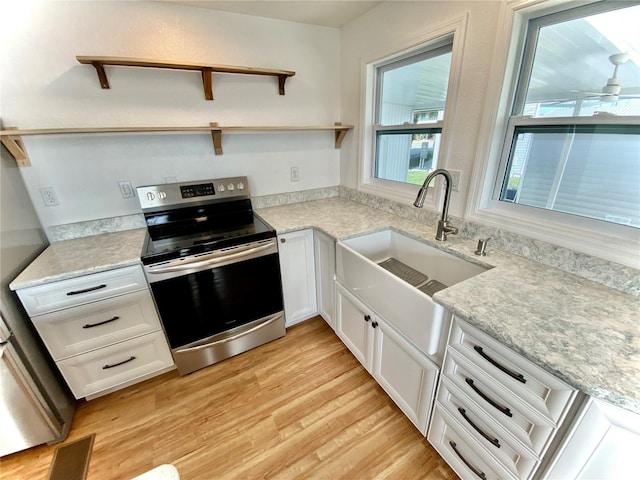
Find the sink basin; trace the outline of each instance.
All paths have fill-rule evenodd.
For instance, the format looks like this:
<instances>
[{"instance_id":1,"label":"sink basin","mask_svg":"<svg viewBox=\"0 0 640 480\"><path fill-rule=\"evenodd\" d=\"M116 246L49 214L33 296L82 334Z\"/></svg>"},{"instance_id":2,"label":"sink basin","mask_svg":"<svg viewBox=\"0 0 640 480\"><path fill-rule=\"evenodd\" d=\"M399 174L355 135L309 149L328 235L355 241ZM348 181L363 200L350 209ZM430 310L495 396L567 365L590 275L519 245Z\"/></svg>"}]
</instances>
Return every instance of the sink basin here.
<instances>
[{"instance_id":1,"label":"sink basin","mask_svg":"<svg viewBox=\"0 0 640 480\"><path fill-rule=\"evenodd\" d=\"M339 281L402 333L418 348L426 354L435 354L438 348L446 309L432 301L431 296L438 291L486 271L487 269L392 230L384 230L337 242L337 277Z\"/></svg>"}]
</instances>

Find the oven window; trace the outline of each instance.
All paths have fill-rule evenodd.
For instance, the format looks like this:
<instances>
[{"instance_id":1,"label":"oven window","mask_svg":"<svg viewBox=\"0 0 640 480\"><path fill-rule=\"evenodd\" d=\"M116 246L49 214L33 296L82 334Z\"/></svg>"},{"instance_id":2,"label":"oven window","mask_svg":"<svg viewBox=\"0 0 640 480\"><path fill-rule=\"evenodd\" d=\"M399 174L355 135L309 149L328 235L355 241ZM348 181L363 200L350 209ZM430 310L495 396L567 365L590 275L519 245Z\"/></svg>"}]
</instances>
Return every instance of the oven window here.
<instances>
[{"instance_id":1,"label":"oven window","mask_svg":"<svg viewBox=\"0 0 640 480\"><path fill-rule=\"evenodd\" d=\"M152 283L151 288L172 349L197 341L250 322L283 311L283 305L279 261L277 253L257 258Z\"/></svg>"}]
</instances>

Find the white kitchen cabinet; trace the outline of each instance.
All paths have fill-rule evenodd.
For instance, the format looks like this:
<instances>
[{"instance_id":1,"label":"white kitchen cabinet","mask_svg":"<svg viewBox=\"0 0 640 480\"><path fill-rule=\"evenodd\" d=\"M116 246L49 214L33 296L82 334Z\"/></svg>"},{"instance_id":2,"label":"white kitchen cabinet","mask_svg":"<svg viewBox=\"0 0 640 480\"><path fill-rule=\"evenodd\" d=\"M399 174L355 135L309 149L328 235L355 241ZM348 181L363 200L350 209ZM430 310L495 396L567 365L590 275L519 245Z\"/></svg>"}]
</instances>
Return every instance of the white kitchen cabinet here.
<instances>
[{"instance_id":1,"label":"white kitchen cabinet","mask_svg":"<svg viewBox=\"0 0 640 480\"><path fill-rule=\"evenodd\" d=\"M589 398L580 414L576 418L562 445L558 448L556 454L543 478L551 480L588 479L593 480L627 479L637 478L640 471L640 415L597 399Z\"/></svg>"},{"instance_id":2,"label":"white kitchen cabinet","mask_svg":"<svg viewBox=\"0 0 640 480\"><path fill-rule=\"evenodd\" d=\"M375 345L372 360L371 373L381 386L422 434L426 435L430 411L439 371L437 366L399 334L386 322L379 317L371 324L375 331L374 340Z\"/></svg>"},{"instance_id":3,"label":"white kitchen cabinet","mask_svg":"<svg viewBox=\"0 0 640 480\"><path fill-rule=\"evenodd\" d=\"M315 265L316 286L317 308L318 312L335 331L335 321L334 317L335 303L335 240L326 234L318 230L314 230L314 243Z\"/></svg>"},{"instance_id":4,"label":"white kitchen cabinet","mask_svg":"<svg viewBox=\"0 0 640 480\"><path fill-rule=\"evenodd\" d=\"M313 229L306 229L278 235L279 245L279 255L282 281L285 317L287 327L295 324L314 316L317 312Z\"/></svg>"},{"instance_id":5,"label":"white kitchen cabinet","mask_svg":"<svg viewBox=\"0 0 640 480\"><path fill-rule=\"evenodd\" d=\"M369 371L373 354L373 329L369 326L374 319L374 313L352 295L340 284L336 284L336 332L338 336L352 353L365 368Z\"/></svg>"},{"instance_id":6,"label":"white kitchen cabinet","mask_svg":"<svg viewBox=\"0 0 640 480\"><path fill-rule=\"evenodd\" d=\"M142 379L157 374L173 363L163 332L157 331L150 334L130 339L126 341L61 360L56 362L75 397L80 398L85 397L89 398L108 391L113 391L115 386L119 388L136 383Z\"/></svg>"},{"instance_id":7,"label":"white kitchen cabinet","mask_svg":"<svg viewBox=\"0 0 640 480\"><path fill-rule=\"evenodd\" d=\"M136 265L20 289L17 293L41 338L76 398L93 398L160 374L175 368L168 345L141 267Z\"/></svg>"},{"instance_id":8,"label":"white kitchen cabinet","mask_svg":"<svg viewBox=\"0 0 640 480\"><path fill-rule=\"evenodd\" d=\"M387 322L367 307L341 285L337 283L336 294L336 332L349 349L423 435L426 435L430 411L438 374L438 367L416 348L412 345Z\"/></svg>"},{"instance_id":9,"label":"white kitchen cabinet","mask_svg":"<svg viewBox=\"0 0 640 480\"><path fill-rule=\"evenodd\" d=\"M428 439L461 478L474 478L483 474L488 478L495 473L504 472L497 477L525 479L533 478L546 460L545 456L566 419L571 415L578 391L459 318L455 317L451 327L439 384L434 419L429 428ZM449 438L447 431L456 432L457 440ZM451 441L459 447L452 448Z\"/></svg>"}]
</instances>

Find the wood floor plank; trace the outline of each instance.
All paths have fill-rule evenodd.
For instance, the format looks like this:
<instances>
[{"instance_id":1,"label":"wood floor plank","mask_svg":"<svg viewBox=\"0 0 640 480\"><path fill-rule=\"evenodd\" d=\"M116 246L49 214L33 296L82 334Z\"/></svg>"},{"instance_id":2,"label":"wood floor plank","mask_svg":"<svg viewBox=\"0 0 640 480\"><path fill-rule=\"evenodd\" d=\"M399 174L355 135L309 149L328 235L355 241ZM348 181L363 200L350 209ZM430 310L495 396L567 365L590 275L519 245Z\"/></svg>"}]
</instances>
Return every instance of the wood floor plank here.
<instances>
[{"instance_id":1,"label":"wood floor plank","mask_svg":"<svg viewBox=\"0 0 640 480\"><path fill-rule=\"evenodd\" d=\"M129 479L163 463L175 464L183 480L234 479L412 479L448 480L458 478L424 438L351 354L321 318L317 317L288 329L286 337L183 377L171 372L94 400L80 402L66 443L92 433L96 434L88 475L89 480L118 480ZM45 479L56 446L43 445L0 459L1 480Z\"/></svg>"}]
</instances>

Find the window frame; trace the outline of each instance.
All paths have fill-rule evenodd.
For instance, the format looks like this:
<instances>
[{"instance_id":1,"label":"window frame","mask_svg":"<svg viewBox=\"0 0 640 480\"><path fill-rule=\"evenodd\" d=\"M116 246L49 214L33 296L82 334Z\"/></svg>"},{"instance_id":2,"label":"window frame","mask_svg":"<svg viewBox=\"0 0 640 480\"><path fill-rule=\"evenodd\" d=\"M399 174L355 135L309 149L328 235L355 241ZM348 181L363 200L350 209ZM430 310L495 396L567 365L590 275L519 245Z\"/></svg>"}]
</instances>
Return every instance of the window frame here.
<instances>
[{"instance_id":1,"label":"window frame","mask_svg":"<svg viewBox=\"0 0 640 480\"><path fill-rule=\"evenodd\" d=\"M382 127L383 130L404 129L409 133L413 130L420 134L434 128L440 128L441 138L438 162L439 168L447 166L452 134L452 128L461 76L463 49L468 21L468 13L433 28L426 34L370 51L361 61L361 82L363 95L361 101L361 126L359 143L360 149L358 168L358 191L378 196L406 204L412 204L420 186L401 182L375 178L376 143L377 139L376 123L377 107L377 67L394 63L428 50L434 50L451 42L451 62L449 74L447 97L444 109L446 113L443 121L406 126ZM433 191L441 189L430 189L425 202L425 208L435 210L442 193Z\"/></svg>"},{"instance_id":2,"label":"window frame","mask_svg":"<svg viewBox=\"0 0 640 480\"><path fill-rule=\"evenodd\" d=\"M640 243L640 229L604 221L507 202L499 200L503 180L506 173L514 128L518 125L539 125L548 122L557 125L602 124L638 124L640 117L564 117L536 118L514 115L518 97L522 102L527 91L518 91L518 82L523 72L523 62L532 60L525 59L529 20L550 15L560 15L568 17L568 12L576 7L575 3L540 2L536 0L511 0L502 5L501 29L499 33L494 54L488 97L494 98L494 105L489 105L485 112L481 137L483 143L479 145L474 172L475 181L472 186L467 205L467 218L501 229L505 229L520 234L635 268L640 268L640 256L638 250ZM580 7L593 7L595 14L604 5L598 0L582 2Z\"/></svg>"}]
</instances>

